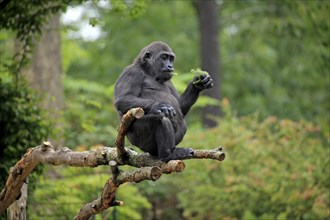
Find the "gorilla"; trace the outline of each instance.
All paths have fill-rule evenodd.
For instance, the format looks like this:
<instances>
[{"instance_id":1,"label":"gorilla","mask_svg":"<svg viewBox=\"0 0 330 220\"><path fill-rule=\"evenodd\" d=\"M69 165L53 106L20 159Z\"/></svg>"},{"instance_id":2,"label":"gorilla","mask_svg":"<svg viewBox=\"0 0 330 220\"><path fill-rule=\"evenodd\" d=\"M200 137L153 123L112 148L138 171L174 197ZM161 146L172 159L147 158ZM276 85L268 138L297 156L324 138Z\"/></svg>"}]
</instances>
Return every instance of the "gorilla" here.
<instances>
[{"instance_id":1,"label":"gorilla","mask_svg":"<svg viewBox=\"0 0 330 220\"><path fill-rule=\"evenodd\" d=\"M130 126L127 132L127 136L131 143L139 148L143 151L155 156L165 163L171 160L190 158L193 154L192 148L178 148L175 146L181 142L186 132L186 124L184 118L197 99L202 90L211 88L213 84L211 77L207 74L195 76L189 84L183 94L180 97L171 81L173 75L175 55L170 47L164 42L157 41L143 48L133 63L125 68L115 84L115 107L118 113L120 119L130 108L140 107L144 110L145 114L142 118L134 121Z\"/></svg>"}]
</instances>

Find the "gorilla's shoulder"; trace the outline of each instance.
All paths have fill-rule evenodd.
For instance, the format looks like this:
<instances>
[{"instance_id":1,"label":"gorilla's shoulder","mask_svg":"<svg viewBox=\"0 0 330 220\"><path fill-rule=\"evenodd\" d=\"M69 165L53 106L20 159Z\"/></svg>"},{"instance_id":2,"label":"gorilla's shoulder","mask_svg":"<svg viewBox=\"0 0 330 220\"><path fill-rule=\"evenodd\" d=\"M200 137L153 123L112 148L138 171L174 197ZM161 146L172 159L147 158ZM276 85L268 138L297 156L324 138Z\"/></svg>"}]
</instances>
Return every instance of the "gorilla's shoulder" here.
<instances>
[{"instance_id":1,"label":"gorilla's shoulder","mask_svg":"<svg viewBox=\"0 0 330 220\"><path fill-rule=\"evenodd\" d=\"M120 81L130 82L138 80L139 82L143 82L140 80L145 78L145 76L144 71L139 67L133 64L131 65L126 67L123 71L120 77Z\"/></svg>"}]
</instances>

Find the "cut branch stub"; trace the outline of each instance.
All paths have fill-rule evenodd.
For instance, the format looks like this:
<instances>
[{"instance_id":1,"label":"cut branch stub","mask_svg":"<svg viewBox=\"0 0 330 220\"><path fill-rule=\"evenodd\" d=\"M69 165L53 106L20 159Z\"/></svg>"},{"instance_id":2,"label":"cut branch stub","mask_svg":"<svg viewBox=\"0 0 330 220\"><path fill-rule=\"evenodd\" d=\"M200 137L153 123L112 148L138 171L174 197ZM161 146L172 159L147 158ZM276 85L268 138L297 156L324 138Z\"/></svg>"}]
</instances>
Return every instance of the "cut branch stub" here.
<instances>
[{"instance_id":1,"label":"cut branch stub","mask_svg":"<svg viewBox=\"0 0 330 220\"><path fill-rule=\"evenodd\" d=\"M118 168L116 161L110 161L109 164L110 168L111 166L111 171L115 179L117 177L120 171Z\"/></svg>"},{"instance_id":2,"label":"cut branch stub","mask_svg":"<svg viewBox=\"0 0 330 220\"><path fill-rule=\"evenodd\" d=\"M222 161L224 160L226 155L224 154L226 153L222 152L222 147L220 146L213 150L195 150L192 158L188 158L191 159L203 159L208 158L217 160Z\"/></svg>"},{"instance_id":3,"label":"cut branch stub","mask_svg":"<svg viewBox=\"0 0 330 220\"><path fill-rule=\"evenodd\" d=\"M120 125L118 129L118 133L117 138L115 144L117 148L117 152L119 160L124 164L127 154L125 150L124 143L125 137L127 130L132 122L135 120L133 119L139 119L144 116L144 112L142 108L134 108L130 110L124 115L123 116Z\"/></svg>"},{"instance_id":4,"label":"cut branch stub","mask_svg":"<svg viewBox=\"0 0 330 220\"><path fill-rule=\"evenodd\" d=\"M173 172L181 172L185 169L185 165L183 161L179 160L172 160L167 163L163 163L160 168L161 168L162 172L162 173L169 174Z\"/></svg>"}]
</instances>

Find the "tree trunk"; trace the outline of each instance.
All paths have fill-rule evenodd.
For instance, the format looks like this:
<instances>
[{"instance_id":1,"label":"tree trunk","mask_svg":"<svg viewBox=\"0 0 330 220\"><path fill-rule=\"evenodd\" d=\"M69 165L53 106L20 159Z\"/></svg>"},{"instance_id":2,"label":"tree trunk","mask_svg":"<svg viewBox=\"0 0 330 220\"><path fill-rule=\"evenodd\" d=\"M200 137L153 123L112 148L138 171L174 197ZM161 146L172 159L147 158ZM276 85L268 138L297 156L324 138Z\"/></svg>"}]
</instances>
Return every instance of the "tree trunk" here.
<instances>
[{"instance_id":1,"label":"tree trunk","mask_svg":"<svg viewBox=\"0 0 330 220\"><path fill-rule=\"evenodd\" d=\"M205 95L209 96L216 99L220 100L221 96L220 64L219 46L218 35L218 6L215 0L194 0L193 4L197 12L198 20L199 21L200 35L201 68L206 71L210 74L213 80L214 86L212 89L204 91ZM220 106L206 106L203 110L202 115L203 121L203 125L208 127L212 127L216 126L216 122L208 117L211 116L220 116Z\"/></svg>"},{"instance_id":2,"label":"tree trunk","mask_svg":"<svg viewBox=\"0 0 330 220\"><path fill-rule=\"evenodd\" d=\"M10 220L26 220L26 208L27 202L28 184L28 178L25 183L22 185L21 190L21 194L20 198L10 205L7 210L7 219Z\"/></svg>"},{"instance_id":3,"label":"tree trunk","mask_svg":"<svg viewBox=\"0 0 330 220\"><path fill-rule=\"evenodd\" d=\"M61 65L61 47L59 15L56 15L49 20L49 23L44 26L42 31L43 35L36 40L31 61L31 65L22 71L29 83L30 87L38 91L43 95L42 106L44 108L48 111L54 121L57 131L62 126L59 122L60 115L63 105L63 89L61 79L62 66ZM61 145L62 140L51 140L55 143Z\"/></svg>"}]
</instances>

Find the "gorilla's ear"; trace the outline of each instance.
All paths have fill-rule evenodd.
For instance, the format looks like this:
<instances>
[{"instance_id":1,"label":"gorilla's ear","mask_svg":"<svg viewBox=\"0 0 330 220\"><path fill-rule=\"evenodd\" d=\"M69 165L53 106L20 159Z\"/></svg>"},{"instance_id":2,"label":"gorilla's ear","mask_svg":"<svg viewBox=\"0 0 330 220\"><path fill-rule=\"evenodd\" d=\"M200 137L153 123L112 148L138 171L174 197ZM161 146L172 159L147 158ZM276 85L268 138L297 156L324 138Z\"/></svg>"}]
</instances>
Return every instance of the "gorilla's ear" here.
<instances>
[{"instance_id":1,"label":"gorilla's ear","mask_svg":"<svg viewBox=\"0 0 330 220\"><path fill-rule=\"evenodd\" d=\"M145 67L148 62L149 61L151 57L151 53L148 51L147 51L144 53L143 54L140 59L141 65Z\"/></svg>"},{"instance_id":2,"label":"gorilla's ear","mask_svg":"<svg viewBox=\"0 0 330 220\"><path fill-rule=\"evenodd\" d=\"M143 57L143 62L149 61L149 60L151 57L151 53L148 51L147 50Z\"/></svg>"}]
</instances>

